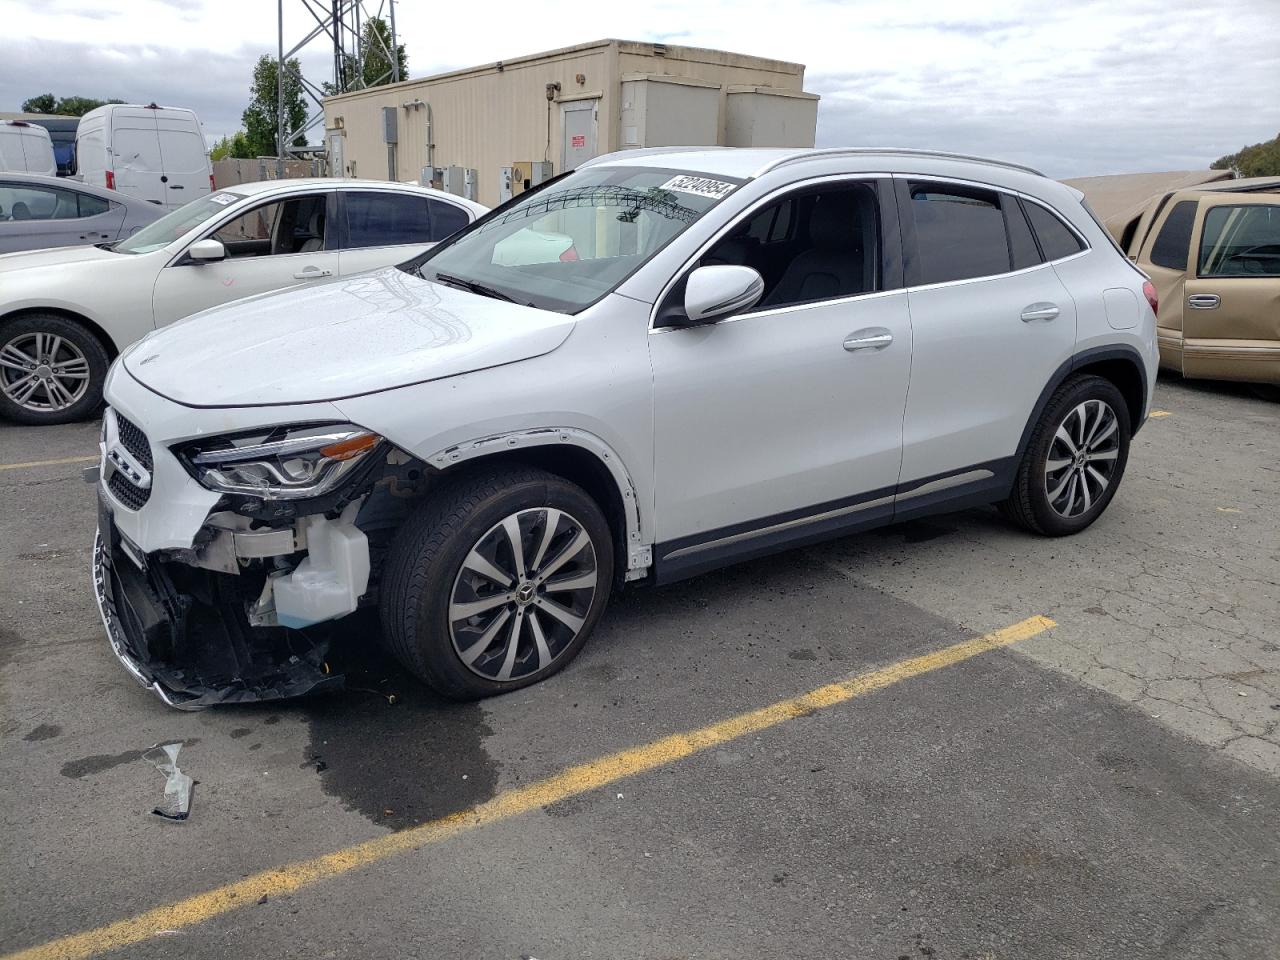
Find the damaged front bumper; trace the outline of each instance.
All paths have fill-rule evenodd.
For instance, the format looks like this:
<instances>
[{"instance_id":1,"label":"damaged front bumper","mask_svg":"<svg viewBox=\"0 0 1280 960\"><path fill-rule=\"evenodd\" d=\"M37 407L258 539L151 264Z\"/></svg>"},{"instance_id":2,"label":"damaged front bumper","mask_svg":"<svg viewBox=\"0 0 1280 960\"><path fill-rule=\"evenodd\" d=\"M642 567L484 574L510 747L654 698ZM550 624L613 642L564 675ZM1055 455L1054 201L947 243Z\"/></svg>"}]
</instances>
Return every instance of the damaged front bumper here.
<instances>
[{"instance_id":1,"label":"damaged front bumper","mask_svg":"<svg viewBox=\"0 0 1280 960\"><path fill-rule=\"evenodd\" d=\"M245 616L244 595L235 577L150 558L120 534L113 521L111 505L99 490L99 527L93 550L93 582L99 610L111 649L130 675L171 707L190 711L212 705L288 698L341 686L343 679L330 673L325 658L329 643L324 628L305 631L250 626Z\"/></svg>"}]
</instances>

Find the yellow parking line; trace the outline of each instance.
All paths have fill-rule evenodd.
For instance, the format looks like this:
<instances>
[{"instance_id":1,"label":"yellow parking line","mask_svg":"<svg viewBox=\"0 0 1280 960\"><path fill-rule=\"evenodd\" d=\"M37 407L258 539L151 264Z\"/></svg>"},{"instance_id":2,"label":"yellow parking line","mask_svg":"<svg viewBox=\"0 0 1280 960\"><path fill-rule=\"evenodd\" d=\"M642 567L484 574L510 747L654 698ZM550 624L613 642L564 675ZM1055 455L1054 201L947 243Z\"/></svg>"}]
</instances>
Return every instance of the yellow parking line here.
<instances>
[{"instance_id":1,"label":"yellow parking line","mask_svg":"<svg viewBox=\"0 0 1280 960\"><path fill-rule=\"evenodd\" d=\"M72 960L135 944L163 932L191 926L256 902L264 896L279 896L498 821L504 820L680 760L709 748L919 676L1040 634L1056 624L1045 616L1035 616L1004 629L821 687L801 695L688 732L679 733L569 768L545 780L503 792L475 807L400 832L387 834L325 855L261 872L241 880L128 918L6 955L1 960Z\"/></svg>"},{"instance_id":2,"label":"yellow parking line","mask_svg":"<svg viewBox=\"0 0 1280 960\"><path fill-rule=\"evenodd\" d=\"M1167 417L1172 415L1170 411L1162 410L1152 410L1149 414L1149 418L1160 418Z\"/></svg>"},{"instance_id":3,"label":"yellow parking line","mask_svg":"<svg viewBox=\"0 0 1280 960\"><path fill-rule=\"evenodd\" d=\"M95 462L99 460L99 455L92 455L33 461L5 464L0 464L0 471L14 470L47 466L63 465L80 463Z\"/></svg>"}]
</instances>

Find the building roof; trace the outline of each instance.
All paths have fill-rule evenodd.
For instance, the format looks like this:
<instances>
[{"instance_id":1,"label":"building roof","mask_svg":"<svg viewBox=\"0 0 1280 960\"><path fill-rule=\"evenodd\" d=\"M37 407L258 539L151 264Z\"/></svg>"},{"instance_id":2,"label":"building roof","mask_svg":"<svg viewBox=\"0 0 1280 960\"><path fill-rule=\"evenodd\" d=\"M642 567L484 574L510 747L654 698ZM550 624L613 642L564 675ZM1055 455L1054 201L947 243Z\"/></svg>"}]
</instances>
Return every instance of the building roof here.
<instances>
[{"instance_id":1,"label":"building roof","mask_svg":"<svg viewBox=\"0 0 1280 960\"><path fill-rule=\"evenodd\" d=\"M803 76L805 68L803 64L763 57L705 48L606 38L597 40L459 69L429 76L404 80L397 84L385 84L326 97L325 101L355 98L366 95L385 94L388 90L411 87L496 71L500 72L512 67L533 62L557 59L613 46L625 53L647 55L679 61L694 61L771 70Z\"/></svg>"}]
</instances>

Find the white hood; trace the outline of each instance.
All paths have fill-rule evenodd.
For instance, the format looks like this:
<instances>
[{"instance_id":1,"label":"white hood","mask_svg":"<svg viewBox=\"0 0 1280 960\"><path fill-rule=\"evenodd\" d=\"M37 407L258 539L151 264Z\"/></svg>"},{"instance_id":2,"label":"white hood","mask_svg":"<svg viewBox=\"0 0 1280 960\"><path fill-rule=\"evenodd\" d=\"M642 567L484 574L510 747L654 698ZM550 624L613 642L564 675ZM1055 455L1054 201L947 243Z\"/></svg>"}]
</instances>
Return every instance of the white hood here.
<instances>
[{"instance_id":1,"label":"white hood","mask_svg":"<svg viewBox=\"0 0 1280 960\"><path fill-rule=\"evenodd\" d=\"M67 264L96 261L121 260L130 255L118 254L90 245L82 245L24 251L0 255L0 272L5 272L43 267L59 267Z\"/></svg>"},{"instance_id":2,"label":"white hood","mask_svg":"<svg viewBox=\"0 0 1280 960\"><path fill-rule=\"evenodd\" d=\"M487 298L427 281L392 268L324 284L251 298L202 312L151 335L125 354L122 361L131 375L157 393L182 404L199 407L248 406L303 403L333 400L460 374L539 356L557 348L567 337L575 322L573 317Z\"/></svg>"}]
</instances>

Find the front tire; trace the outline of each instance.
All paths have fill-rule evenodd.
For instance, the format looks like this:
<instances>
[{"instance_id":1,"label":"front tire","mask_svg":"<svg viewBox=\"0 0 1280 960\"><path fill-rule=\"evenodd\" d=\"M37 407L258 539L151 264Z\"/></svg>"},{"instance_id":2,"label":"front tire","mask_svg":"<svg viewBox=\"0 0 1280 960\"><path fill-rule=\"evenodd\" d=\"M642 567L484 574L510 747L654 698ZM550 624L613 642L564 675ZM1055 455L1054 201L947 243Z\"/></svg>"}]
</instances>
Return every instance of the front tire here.
<instances>
[{"instance_id":1,"label":"front tire","mask_svg":"<svg viewBox=\"0 0 1280 960\"><path fill-rule=\"evenodd\" d=\"M401 528L391 545L382 579L380 611L387 647L408 669L442 695L463 701L523 688L559 672L580 651L607 604L614 576L613 544L609 526L599 506L581 488L549 472L529 467L501 467L448 481Z\"/></svg>"},{"instance_id":2,"label":"front tire","mask_svg":"<svg viewBox=\"0 0 1280 960\"><path fill-rule=\"evenodd\" d=\"M1122 394L1108 379L1086 374L1067 381L1052 396L1030 438L1016 474L1011 496L1000 505L1003 514L1022 527L1045 536L1063 536L1080 532L1093 523L1109 505L1122 478L1127 461L1131 434L1128 408Z\"/></svg>"},{"instance_id":3,"label":"front tire","mask_svg":"<svg viewBox=\"0 0 1280 960\"><path fill-rule=\"evenodd\" d=\"M109 359L101 342L85 325L53 313L29 313L0 324L0 416L22 424L58 424L88 419L100 405Z\"/></svg>"}]
</instances>

